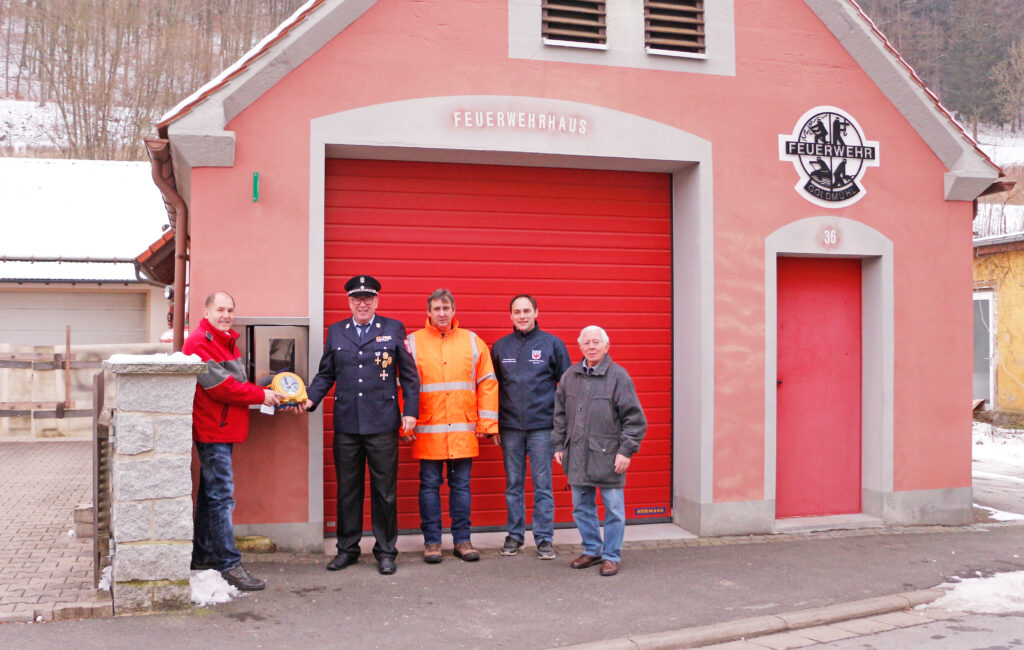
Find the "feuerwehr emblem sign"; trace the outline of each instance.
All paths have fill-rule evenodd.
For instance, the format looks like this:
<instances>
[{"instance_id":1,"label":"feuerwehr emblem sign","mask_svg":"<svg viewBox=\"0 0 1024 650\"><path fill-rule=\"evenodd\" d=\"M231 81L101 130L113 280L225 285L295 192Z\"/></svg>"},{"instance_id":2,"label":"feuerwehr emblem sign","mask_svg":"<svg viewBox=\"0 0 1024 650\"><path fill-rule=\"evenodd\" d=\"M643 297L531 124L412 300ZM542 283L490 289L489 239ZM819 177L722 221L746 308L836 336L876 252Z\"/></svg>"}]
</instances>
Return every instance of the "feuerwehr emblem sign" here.
<instances>
[{"instance_id":1,"label":"feuerwehr emblem sign","mask_svg":"<svg viewBox=\"0 0 1024 650\"><path fill-rule=\"evenodd\" d=\"M779 134L779 160L792 162L799 175L795 190L809 201L825 208L838 208L850 205L862 198L866 191L859 183L867 168L879 166L879 142L866 140L859 125L847 112L833 106L819 106L806 112L797 122L793 134Z\"/></svg>"}]
</instances>

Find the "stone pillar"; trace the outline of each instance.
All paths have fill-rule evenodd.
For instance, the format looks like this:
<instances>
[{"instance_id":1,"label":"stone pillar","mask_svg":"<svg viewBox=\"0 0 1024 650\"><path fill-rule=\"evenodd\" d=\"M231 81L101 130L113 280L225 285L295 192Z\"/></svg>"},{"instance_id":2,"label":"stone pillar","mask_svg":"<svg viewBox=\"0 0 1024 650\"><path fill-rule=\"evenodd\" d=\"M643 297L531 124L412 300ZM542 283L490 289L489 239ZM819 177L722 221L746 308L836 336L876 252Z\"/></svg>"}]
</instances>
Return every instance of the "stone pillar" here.
<instances>
[{"instance_id":1,"label":"stone pillar","mask_svg":"<svg viewBox=\"0 0 1024 650\"><path fill-rule=\"evenodd\" d=\"M190 607L190 566L193 530L191 492L192 409L197 373L206 372L206 366L194 356L172 355L115 355L103 364L115 376L112 465L112 538L114 545L112 577L113 610L117 615L178 609Z\"/></svg>"}]
</instances>

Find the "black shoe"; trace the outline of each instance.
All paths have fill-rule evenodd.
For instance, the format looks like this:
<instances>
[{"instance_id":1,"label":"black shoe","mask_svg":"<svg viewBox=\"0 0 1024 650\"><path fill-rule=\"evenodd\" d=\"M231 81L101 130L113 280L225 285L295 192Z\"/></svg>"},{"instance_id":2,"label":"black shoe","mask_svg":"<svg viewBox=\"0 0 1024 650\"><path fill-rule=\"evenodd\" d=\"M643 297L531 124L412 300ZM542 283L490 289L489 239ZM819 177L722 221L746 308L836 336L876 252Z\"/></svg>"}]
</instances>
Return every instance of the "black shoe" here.
<instances>
[{"instance_id":1,"label":"black shoe","mask_svg":"<svg viewBox=\"0 0 1024 650\"><path fill-rule=\"evenodd\" d=\"M216 569L217 565L213 563L203 563L192 561L190 566L190 570L198 571L202 571L212 569Z\"/></svg>"},{"instance_id":2,"label":"black shoe","mask_svg":"<svg viewBox=\"0 0 1024 650\"><path fill-rule=\"evenodd\" d=\"M500 554L504 556L516 556L523 545L523 542L509 535L506 537L502 548Z\"/></svg>"},{"instance_id":3,"label":"black shoe","mask_svg":"<svg viewBox=\"0 0 1024 650\"><path fill-rule=\"evenodd\" d=\"M552 542L546 540L541 542L537 546L537 555L540 560L553 560L557 557Z\"/></svg>"},{"instance_id":4,"label":"black shoe","mask_svg":"<svg viewBox=\"0 0 1024 650\"><path fill-rule=\"evenodd\" d=\"M358 556L353 556L343 553L338 553L327 565L327 570L332 571L342 570L358 561Z\"/></svg>"},{"instance_id":5,"label":"black shoe","mask_svg":"<svg viewBox=\"0 0 1024 650\"><path fill-rule=\"evenodd\" d=\"M264 580L253 577L243 566L239 565L228 570L221 571L222 577L231 585L242 591L256 591L263 590L267 584Z\"/></svg>"},{"instance_id":6,"label":"black shoe","mask_svg":"<svg viewBox=\"0 0 1024 650\"><path fill-rule=\"evenodd\" d=\"M381 575L393 575L396 571L396 564L394 558L385 556L380 558L378 561L378 570Z\"/></svg>"}]
</instances>

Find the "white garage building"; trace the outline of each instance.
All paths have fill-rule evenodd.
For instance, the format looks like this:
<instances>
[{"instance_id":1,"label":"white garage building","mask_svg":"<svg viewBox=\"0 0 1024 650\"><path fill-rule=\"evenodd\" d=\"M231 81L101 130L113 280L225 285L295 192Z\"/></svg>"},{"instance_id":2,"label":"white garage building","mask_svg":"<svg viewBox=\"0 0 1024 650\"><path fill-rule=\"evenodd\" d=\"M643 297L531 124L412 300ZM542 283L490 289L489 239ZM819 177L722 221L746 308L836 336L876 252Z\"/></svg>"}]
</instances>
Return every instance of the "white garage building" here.
<instances>
[{"instance_id":1,"label":"white garage building","mask_svg":"<svg viewBox=\"0 0 1024 650\"><path fill-rule=\"evenodd\" d=\"M158 191L151 182L149 163L15 158L0 158L0 209L4 223L0 259L0 346L24 346L63 345L70 324L73 344L155 343L168 328L164 283L157 261L174 248L169 233L162 232L168 221Z\"/></svg>"}]
</instances>

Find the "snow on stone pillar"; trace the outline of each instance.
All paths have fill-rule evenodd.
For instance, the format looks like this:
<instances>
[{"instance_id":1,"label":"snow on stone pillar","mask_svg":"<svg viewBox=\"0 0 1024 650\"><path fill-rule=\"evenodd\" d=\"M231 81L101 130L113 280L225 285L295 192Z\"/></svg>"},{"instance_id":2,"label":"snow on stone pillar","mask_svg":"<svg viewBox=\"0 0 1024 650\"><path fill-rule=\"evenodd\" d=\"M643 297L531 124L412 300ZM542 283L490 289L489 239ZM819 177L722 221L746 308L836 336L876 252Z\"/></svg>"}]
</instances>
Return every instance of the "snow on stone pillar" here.
<instances>
[{"instance_id":1,"label":"snow on stone pillar","mask_svg":"<svg viewBox=\"0 0 1024 650\"><path fill-rule=\"evenodd\" d=\"M206 365L195 356L173 355L115 355L104 364L114 375L116 385L114 403L112 466L112 538L114 545L111 582L114 611L116 615L180 609L190 607L190 565L193 535L191 462L193 401L197 374L206 372Z\"/></svg>"}]
</instances>

